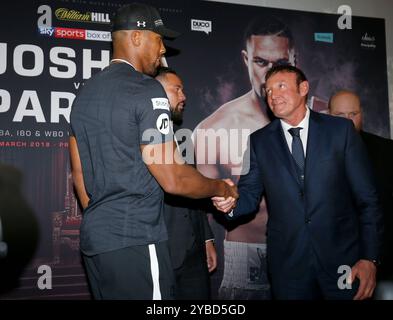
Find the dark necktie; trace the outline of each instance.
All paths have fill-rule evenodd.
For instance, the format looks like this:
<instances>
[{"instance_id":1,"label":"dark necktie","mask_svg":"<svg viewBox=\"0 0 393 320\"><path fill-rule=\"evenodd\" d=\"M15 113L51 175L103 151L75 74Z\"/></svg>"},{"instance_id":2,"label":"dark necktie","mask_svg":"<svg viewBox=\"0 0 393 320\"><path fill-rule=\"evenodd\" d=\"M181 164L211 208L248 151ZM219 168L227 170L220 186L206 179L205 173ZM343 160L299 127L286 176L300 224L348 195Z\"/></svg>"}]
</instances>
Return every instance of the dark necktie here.
<instances>
[{"instance_id":1,"label":"dark necktie","mask_svg":"<svg viewBox=\"0 0 393 320\"><path fill-rule=\"evenodd\" d=\"M300 138L300 130L304 128L296 127L298 128L292 128L288 130L289 132L292 136L292 155L296 163L302 174L303 176L304 171L305 161L304 152L302 142Z\"/></svg>"}]
</instances>

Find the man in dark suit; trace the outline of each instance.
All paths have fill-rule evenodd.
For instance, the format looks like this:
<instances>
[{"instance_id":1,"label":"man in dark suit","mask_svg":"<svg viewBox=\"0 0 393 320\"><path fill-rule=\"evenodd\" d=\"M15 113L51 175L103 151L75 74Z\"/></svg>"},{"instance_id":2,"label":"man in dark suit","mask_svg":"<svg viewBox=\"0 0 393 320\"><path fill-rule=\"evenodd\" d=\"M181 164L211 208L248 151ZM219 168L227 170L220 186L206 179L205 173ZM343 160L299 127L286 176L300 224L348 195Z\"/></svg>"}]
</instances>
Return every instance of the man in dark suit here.
<instances>
[{"instance_id":1,"label":"man in dark suit","mask_svg":"<svg viewBox=\"0 0 393 320\"><path fill-rule=\"evenodd\" d=\"M269 107L278 119L250 136L248 155L249 170L242 175L238 185L240 197L235 208L228 214L234 218L256 212L262 193L266 195L269 215L267 227L267 259L274 297L278 299L365 299L371 297L375 286L376 268L375 264L379 257L380 220L381 214L374 180L364 145L349 120L313 112L306 107L309 84L302 71L293 66L277 66L267 72L265 89ZM214 205L222 211L228 212L235 206L235 200L214 197ZM341 282L345 274L349 283Z\"/></svg>"},{"instance_id":2,"label":"man in dark suit","mask_svg":"<svg viewBox=\"0 0 393 320\"><path fill-rule=\"evenodd\" d=\"M355 128L360 134L364 143L376 174L377 184L383 210L383 221L384 231L383 244L381 258L381 264L378 269L378 280L393 280L393 165L393 141L364 131L362 130L363 124L363 115L360 98L356 93L346 90L340 90L333 95L329 101L329 111L331 115L343 117L347 118L353 121Z\"/></svg>"},{"instance_id":3,"label":"man in dark suit","mask_svg":"<svg viewBox=\"0 0 393 320\"><path fill-rule=\"evenodd\" d=\"M210 282L209 273L215 269L217 264L216 251L213 242L213 234L211 230L207 219L207 215L198 210L198 203L194 200L165 193L165 206L164 210L165 220L168 232L170 254L175 274L175 299L198 300L210 298ZM183 90L183 85L182 81L175 71L165 67L160 67L156 78L162 85L168 97L172 120L175 125L180 125L182 121L182 117L185 105L186 97Z\"/></svg>"}]
</instances>

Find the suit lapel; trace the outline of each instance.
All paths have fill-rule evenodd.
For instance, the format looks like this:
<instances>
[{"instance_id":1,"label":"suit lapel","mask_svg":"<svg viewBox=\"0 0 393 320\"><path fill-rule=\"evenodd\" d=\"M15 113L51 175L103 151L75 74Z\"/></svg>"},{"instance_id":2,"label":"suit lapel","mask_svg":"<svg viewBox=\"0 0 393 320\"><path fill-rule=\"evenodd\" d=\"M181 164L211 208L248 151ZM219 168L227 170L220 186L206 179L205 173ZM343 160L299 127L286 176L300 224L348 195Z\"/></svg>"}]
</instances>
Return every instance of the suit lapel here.
<instances>
[{"instance_id":1,"label":"suit lapel","mask_svg":"<svg viewBox=\"0 0 393 320\"><path fill-rule=\"evenodd\" d=\"M305 168L305 178L307 181L307 176L311 173L312 167L315 163L319 153L319 149L321 145L321 130L319 122L318 114L310 110L310 114L309 127L307 145L306 155Z\"/></svg>"},{"instance_id":2,"label":"suit lapel","mask_svg":"<svg viewBox=\"0 0 393 320\"><path fill-rule=\"evenodd\" d=\"M299 184L300 183L296 169L296 165L291 154L286 140L284 134L281 124L279 120L275 120L271 128L272 148L281 161L280 162L284 164L284 166Z\"/></svg>"}]
</instances>

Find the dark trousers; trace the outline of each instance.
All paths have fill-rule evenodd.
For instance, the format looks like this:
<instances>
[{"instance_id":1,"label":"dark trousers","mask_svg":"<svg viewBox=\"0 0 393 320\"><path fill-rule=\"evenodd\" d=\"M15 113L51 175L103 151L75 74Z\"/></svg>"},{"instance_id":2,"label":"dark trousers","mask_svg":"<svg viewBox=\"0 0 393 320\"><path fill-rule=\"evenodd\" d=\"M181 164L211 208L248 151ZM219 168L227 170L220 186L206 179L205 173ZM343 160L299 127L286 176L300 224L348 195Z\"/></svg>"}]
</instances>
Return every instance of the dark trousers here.
<instances>
[{"instance_id":1,"label":"dark trousers","mask_svg":"<svg viewBox=\"0 0 393 320\"><path fill-rule=\"evenodd\" d=\"M175 300L205 300L210 299L210 279L206 260L205 247L201 246L197 246L195 242L191 249L188 250L184 262L181 267L175 269L176 286L175 287Z\"/></svg>"},{"instance_id":2,"label":"dark trousers","mask_svg":"<svg viewBox=\"0 0 393 320\"><path fill-rule=\"evenodd\" d=\"M105 299L116 299L120 300L124 299L137 300L168 299L173 299L174 289L174 278L172 266L170 260L167 242L163 242L154 245L156 255L152 255L152 251L148 245L136 246L128 247L91 256L83 255L87 274L93 297L98 300Z\"/></svg>"},{"instance_id":3,"label":"dark trousers","mask_svg":"<svg viewBox=\"0 0 393 320\"><path fill-rule=\"evenodd\" d=\"M338 285L338 279L342 274L337 273L335 276L328 274L321 265L315 253L311 252L310 255L308 272L304 272L301 276L294 278L289 275L283 275L277 279L273 280L272 287L275 299L282 300L318 300L322 299L331 300L352 300L356 294L359 287L359 281L357 278L352 284L352 289L340 289Z\"/></svg>"}]
</instances>

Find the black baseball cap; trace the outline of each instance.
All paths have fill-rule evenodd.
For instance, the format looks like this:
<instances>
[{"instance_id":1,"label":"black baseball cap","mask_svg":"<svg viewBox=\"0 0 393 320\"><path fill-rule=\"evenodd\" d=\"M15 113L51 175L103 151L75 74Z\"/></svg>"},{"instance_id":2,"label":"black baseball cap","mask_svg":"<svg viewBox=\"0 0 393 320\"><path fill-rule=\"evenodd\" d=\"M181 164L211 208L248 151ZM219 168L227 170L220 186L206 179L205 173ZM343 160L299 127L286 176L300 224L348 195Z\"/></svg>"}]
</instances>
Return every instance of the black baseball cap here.
<instances>
[{"instance_id":1,"label":"black baseball cap","mask_svg":"<svg viewBox=\"0 0 393 320\"><path fill-rule=\"evenodd\" d=\"M149 30L161 35L166 38L175 38L181 34L165 27L159 13L157 9L149 5L140 3L133 3L128 5L123 6L117 10L116 14L113 20L112 28L112 32L123 30Z\"/></svg>"}]
</instances>

